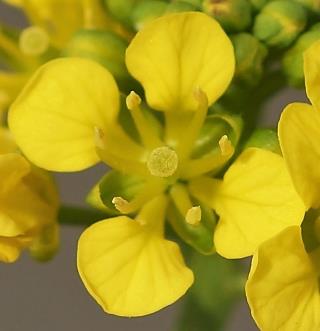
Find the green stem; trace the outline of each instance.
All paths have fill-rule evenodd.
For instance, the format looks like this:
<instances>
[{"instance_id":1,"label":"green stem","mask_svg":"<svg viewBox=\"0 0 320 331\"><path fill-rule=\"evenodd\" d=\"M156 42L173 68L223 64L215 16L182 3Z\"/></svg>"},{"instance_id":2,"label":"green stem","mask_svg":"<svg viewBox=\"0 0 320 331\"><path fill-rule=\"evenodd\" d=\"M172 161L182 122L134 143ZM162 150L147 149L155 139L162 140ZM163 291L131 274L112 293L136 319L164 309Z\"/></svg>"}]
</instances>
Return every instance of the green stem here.
<instances>
[{"instance_id":1,"label":"green stem","mask_svg":"<svg viewBox=\"0 0 320 331\"><path fill-rule=\"evenodd\" d=\"M92 224L97 221L102 220L108 217L107 214L97 210L89 208L85 208L76 206L62 205L59 211L58 218L60 223L66 225L87 226Z\"/></svg>"}]
</instances>

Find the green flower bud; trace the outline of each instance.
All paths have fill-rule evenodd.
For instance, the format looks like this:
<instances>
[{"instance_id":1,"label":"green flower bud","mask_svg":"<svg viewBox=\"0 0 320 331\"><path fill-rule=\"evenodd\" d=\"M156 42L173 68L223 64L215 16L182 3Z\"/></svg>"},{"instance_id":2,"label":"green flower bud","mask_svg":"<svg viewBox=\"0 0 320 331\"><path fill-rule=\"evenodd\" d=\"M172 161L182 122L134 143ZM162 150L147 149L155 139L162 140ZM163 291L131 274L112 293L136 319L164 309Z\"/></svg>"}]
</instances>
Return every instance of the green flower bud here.
<instances>
[{"instance_id":1,"label":"green flower bud","mask_svg":"<svg viewBox=\"0 0 320 331\"><path fill-rule=\"evenodd\" d=\"M292 86L299 87L303 87L304 83L303 54L305 50L315 42L315 41L320 40L320 23L315 24L310 30L305 33L301 35L292 48L284 55L282 64L283 66L283 70L287 77L289 82Z\"/></svg>"},{"instance_id":2,"label":"green flower bud","mask_svg":"<svg viewBox=\"0 0 320 331\"><path fill-rule=\"evenodd\" d=\"M252 6L255 11L259 11L266 5L269 0L250 0Z\"/></svg>"},{"instance_id":3,"label":"green flower bud","mask_svg":"<svg viewBox=\"0 0 320 331\"><path fill-rule=\"evenodd\" d=\"M320 13L320 0L294 0L304 6L308 9L315 13Z\"/></svg>"},{"instance_id":4,"label":"green flower bud","mask_svg":"<svg viewBox=\"0 0 320 331\"><path fill-rule=\"evenodd\" d=\"M82 57L91 59L101 64L111 72L118 82L121 88L130 78L125 65L125 51L127 46L127 42L117 35L111 32L99 30L79 30L74 35L66 46L63 52L63 56L74 57Z\"/></svg>"},{"instance_id":5,"label":"green flower bud","mask_svg":"<svg viewBox=\"0 0 320 331\"><path fill-rule=\"evenodd\" d=\"M265 129L261 128L255 130L247 141L244 147L245 148L254 147L264 149L279 154L281 154L281 150L276 130L269 129Z\"/></svg>"},{"instance_id":6,"label":"green flower bud","mask_svg":"<svg viewBox=\"0 0 320 331\"><path fill-rule=\"evenodd\" d=\"M131 17L132 11L136 4L137 4L143 0L104 0L107 8L111 15L118 20L125 24L130 26L131 24Z\"/></svg>"},{"instance_id":7,"label":"green flower bud","mask_svg":"<svg viewBox=\"0 0 320 331\"><path fill-rule=\"evenodd\" d=\"M306 10L300 5L291 0L279 0L268 3L256 17L253 30L255 36L260 40L266 43L267 45L275 47L282 48L289 46L303 30L306 24L307 20Z\"/></svg>"},{"instance_id":8,"label":"green flower bud","mask_svg":"<svg viewBox=\"0 0 320 331\"><path fill-rule=\"evenodd\" d=\"M235 32L242 31L249 27L251 23L251 3L247 0L204 0L202 6L204 12L210 15L216 19L222 26L226 30L231 32Z\"/></svg>"},{"instance_id":9,"label":"green flower bud","mask_svg":"<svg viewBox=\"0 0 320 331\"><path fill-rule=\"evenodd\" d=\"M199 10L200 8L201 10L203 0L184 0L183 2L186 3L188 3L195 7L195 8ZM182 1L177 0L173 0L172 3L179 2L180 2Z\"/></svg>"},{"instance_id":10,"label":"green flower bud","mask_svg":"<svg viewBox=\"0 0 320 331\"><path fill-rule=\"evenodd\" d=\"M189 11L193 11L197 10L197 7L194 5L188 2L184 1L176 1L171 3L167 6L166 13L182 12Z\"/></svg>"},{"instance_id":11,"label":"green flower bud","mask_svg":"<svg viewBox=\"0 0 320 331\"><path fill-rule=\"evenodd\" d=\"M158 17L162 16L166 12L168 5L168 3L161 1L154 0L152 1L146 1L138 3L134 8L131 17L132 22L134 27L137 31L141 29L146 23Z\"/></svg>"},{"instance_id":12,"label":"green flower bud","mask_svg":"<svg viewBox=\"0 0 320 331\"><path fill-rule=\"evenodd\" d=\"M59 246L59 227L57 221L44 228L38 237L36 237L29 248L30 255L35 259L41 262L45 262L53 258L58 250Z\"/></svg>"},{"instance_id":13,"label":"green flower bud","mask_svg":"<svg viewBox=\"0 0 320 331\"><path fill-rule=\"evenodd\" d=\"M246 33L241 33L236 35L232 36L231 40L232 40L235 52L236 62L236 66L235 77L239 78L242 81L249 85L253 85L258 84L263 72L263 63L266 57L268 52L266 47L256 38L250 34Z\"/></svg>"}]
</instances>

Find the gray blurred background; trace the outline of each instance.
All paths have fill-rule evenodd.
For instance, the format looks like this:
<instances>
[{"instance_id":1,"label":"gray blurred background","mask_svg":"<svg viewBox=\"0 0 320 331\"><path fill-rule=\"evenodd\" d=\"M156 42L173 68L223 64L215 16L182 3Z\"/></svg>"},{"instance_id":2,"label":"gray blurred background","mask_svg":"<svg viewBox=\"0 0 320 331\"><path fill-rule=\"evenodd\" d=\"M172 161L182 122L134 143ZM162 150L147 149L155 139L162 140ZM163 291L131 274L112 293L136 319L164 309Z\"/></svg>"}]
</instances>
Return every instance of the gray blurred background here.
<instances>
[{"instance_id":1,"label":"gray blurred background","mask_svg":"<svg viewBox=\"0 0 320 331\"><path fill-rule=\"evenodd\" d=\"M120 331L139 331L145 330L162 331L171 331L175 318L179 312L179 302L153 315L140 318L121 318L105 314L88 294L81 282L76 269L76 247L78 238L82 231L82 227L63 226L61 230L61 246L60 251L54 260L45 264L35 262L25 255L16 263L9 265L0 263L0 331L60 331L71 330L84 331L88 330L99 331L105 330ZM63 202L81 205L87 193L107 169L101 165L86 171L73 174L60 174L56 176ZM266 108L262 121L266 126L274 126L284 105L292 101L300 101L305 98L303 93L292 90L287 90L270 101ZM252 320L246 303L242 302L235 310L230 319L225 331L253 331L257 329ZM5 5L0 2L0 21L23 27L26 23L23 17L20 13Z\"/></svg>"}]
</instances>

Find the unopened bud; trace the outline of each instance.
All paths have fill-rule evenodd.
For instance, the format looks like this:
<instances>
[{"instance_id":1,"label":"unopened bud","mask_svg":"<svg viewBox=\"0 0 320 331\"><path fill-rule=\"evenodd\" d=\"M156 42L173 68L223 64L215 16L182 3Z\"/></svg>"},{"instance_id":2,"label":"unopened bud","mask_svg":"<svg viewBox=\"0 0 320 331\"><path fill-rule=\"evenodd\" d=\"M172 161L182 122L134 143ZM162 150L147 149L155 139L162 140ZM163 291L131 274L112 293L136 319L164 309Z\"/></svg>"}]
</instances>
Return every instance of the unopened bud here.
<instances>
[{"instance_id":1,"label":"unopened bud","mask_svg":"<svg viewBox=\"0 0 320 331\"><path fill-rule=\"evenodd\" d=\"M291 0L279 0L268 3L256 17L253 30L255 36L269 46L280 48L284 48L290 45L303 30L306 24L307 20L306 10L299 4Z\"/></svg>"},{"instance_id":2,"label":"unopened bud","mask_svg":"<svg viewBox=\"0 0 320 331\"><path fill-rule=\"evenodd\" d=\"M66 46L63 52L63 56L74 57L82 57L94 60L102 65L109 70L120 84L125 84L130 78L125 65L125 51L127 46L127 42L117 35L111 32L99 30L87 30L83 29L76 32Z\"/></svg>"},{"instance_id":3,"label":"unopened bud","mask_svg":"<svg viewBox=\"0 0 320 331\"><path fill-rule=\"evenodd\" d=\"M303 87L304 83L303 55L304 51L312 45L315 41L320 40L320 23L315 24L310 30L300 36L299 38L291 49L287 51L283 58L282 66L283 64L283 70L287 77L290 85L297 87Z\"/></svg>"},{"instance_id":4,"label":"unopened bud","mask_svg":"<svg viewBox=\"0 0 320 331\"><path fill-rule=\"evenodd\" d=\"M268 150L275 153L280 154L281 154L281 151L277 134L276 130L260 128L255 130L247 141L244 147L245 148L253 147Z\"/></svg>"},{"instance_id":5,"label":"unopened bud","mask_svg":"<svg viewBox=\"0 0 320 331\"><path fill-rule=\"evenodd\" d=\"M137 31L141 29L145 24L154 19L161 16L166 12L168 5L168 3L164 1L157 1L153 0L155 1L146 1L138 3L134 8L131 17L132 22L134 27Z\"/></svg>"},{"instance_id":6,"label":"unopened bud","mask_svg":"<svg viewBox=\"0 0 320 331\"><path fill-rule=\"evenodd\" d=\"M255 11L259 11L266 5L269 0L250 0L250 2L252 6Z\"/></svg>"},{"instance_id":7,"label":"unopened bud","mask_svg":"<svg viewBox=\"0 0 320 331\"><path fill-rule=\"evenodd\" d=\"M34 239L29 249L30 255L35 259L41 262L45 262L53 258L58 250L59 246L59 227L57 222L55 222L46 226L39 235L39 236Z\"/></svg>"},{"instance_id":8,"label":"unopened bud","mask_svg":"<svg viewBox=\"0 0 320 331\"><path fill-rule=\"evenodd\" d=\"M197 10L197 7L189 2L183 1L175 1L173 2L172 2L167 6L166 13L184 12L188 11L192 11Z\"/></svg>"},{"instance_id":9,"label":"unopened bud","mask_svg":"<svg viewBox=\"0 0 320 331\"><path fill-rule=\"evenodd\" d=\"M318 14L320 13L320 1L318 0L294 0L299 3L311 11Z\"/></svg>"},{"instance_id":10,"label":"unopened bud","mask_svg":"<svg viewBox=\"0 0 320 331\"><path fill-rule=\"evenodd\" d=\"M253 85L258 84L263 72L263 63L267 55L268 51L266 47L255 37L248 33L242 33L235 35L231 38L234 48L236 61L236 65L235 78L237 78L244 82L248 85Z\"/></svg>"},{"instance_id":11,"label":"unopened bud","mask_svg":"<svg viewBox=\"0 0 320 331\"><path fill-rule=\"evenodd\" d=\"M204 0L202 5L203 11L216 19L222 26L226 30L231 32L235 32L242 31L249 27L251 23L251 3L247 0Z\"/></svg>"}]
</instances>

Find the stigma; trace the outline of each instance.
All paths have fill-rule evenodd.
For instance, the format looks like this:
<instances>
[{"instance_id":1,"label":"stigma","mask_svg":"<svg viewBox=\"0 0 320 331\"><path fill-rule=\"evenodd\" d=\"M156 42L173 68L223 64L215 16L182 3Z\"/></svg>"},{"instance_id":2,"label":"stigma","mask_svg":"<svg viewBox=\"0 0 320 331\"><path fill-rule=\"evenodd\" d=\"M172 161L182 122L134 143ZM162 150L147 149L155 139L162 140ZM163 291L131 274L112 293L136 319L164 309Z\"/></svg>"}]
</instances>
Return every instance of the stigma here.
<instances>
[{"instance_id":1,"label":"stigma","mask_svg":"<svg viewBox=\"0 0 320 331\"><path fill-rule=\"evenodd\" d=\"M159 177L163 177L163 178L172 176L176 171L178 167L178 156L176 152L172 149L166 146L162 146L154 149L150 154L147 162L147 166L150 173L154 176Z\"/></svg>"}]
</instances>

